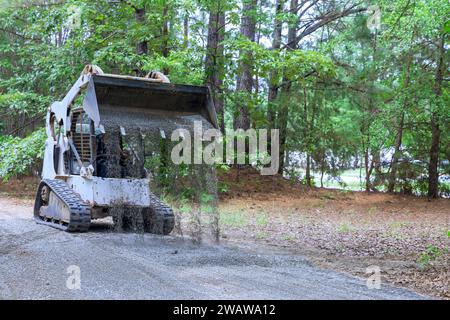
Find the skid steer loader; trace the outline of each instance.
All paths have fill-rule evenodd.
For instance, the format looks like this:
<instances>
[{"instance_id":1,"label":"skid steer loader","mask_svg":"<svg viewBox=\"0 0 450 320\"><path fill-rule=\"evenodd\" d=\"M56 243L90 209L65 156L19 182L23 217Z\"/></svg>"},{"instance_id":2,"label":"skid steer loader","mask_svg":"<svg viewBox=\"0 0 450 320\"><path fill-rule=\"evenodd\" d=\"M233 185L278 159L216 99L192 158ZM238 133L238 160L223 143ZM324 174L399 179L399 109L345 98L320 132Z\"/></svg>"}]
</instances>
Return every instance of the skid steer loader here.
<instances>
[{"instance_id":1,"label":"skid steer loader","mask_svg":"<svg viewBox=\"0 0 450 320\"><path fill-rule=\"evenodd\" d=\"M207 87L171 84L166 76L158 72L152 72L145 77L139 77L105 74L98 66L88 65L84 69L79 78L62 100L53 103L48 110L46 118L46 139L42 176L35 200L34 215L35 222L67 231L83 232L88 230L91 224L91 220L111 216L112 209L116 206L135 208L142 208L147 232L168 235L174 227L174 215L171 209L150 191L150 178L143 168L138 168L139 175L130 177L122 170L111 170L111 162L121 169L125 152L121 145L117 148L105 148L104 137L109 134L115 137L117 132L107 132L112 129L111 122L118 126L118 135L126 135L127 130L147 125L155 126L154 117L163 121L167 118L181 116L198 116L217 128L216 114ZM137 164L142 167L142 161Z\"/></svg>"}]
</instances>

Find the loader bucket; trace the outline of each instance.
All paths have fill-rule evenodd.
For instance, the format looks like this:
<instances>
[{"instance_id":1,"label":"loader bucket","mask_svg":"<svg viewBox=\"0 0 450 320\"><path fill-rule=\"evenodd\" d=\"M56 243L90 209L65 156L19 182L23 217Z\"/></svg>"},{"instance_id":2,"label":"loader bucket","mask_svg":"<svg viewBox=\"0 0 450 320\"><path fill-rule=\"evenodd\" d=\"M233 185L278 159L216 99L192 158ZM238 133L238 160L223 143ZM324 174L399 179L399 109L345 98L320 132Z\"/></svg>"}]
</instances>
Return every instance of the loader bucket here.
<instances>
[{"instance_id":1,"label":"loader bucket","mask_svg":"<svg viewBox=\"0 0 450 320\"><path fill-rule=\"evenodd\" d=\"M201 86L181 85L151 81L149 79L130 77L118 77L102 75L94 75L89 83L84 103L84 108L97 125L112 122L120 125L122 120L137 126L145 126L148 120L158 118L162 121L166 118L172 119L191 117L201 117L217 129L217 120L215 110L210 95L208 87Z\"/></svg>"}]
</instances>

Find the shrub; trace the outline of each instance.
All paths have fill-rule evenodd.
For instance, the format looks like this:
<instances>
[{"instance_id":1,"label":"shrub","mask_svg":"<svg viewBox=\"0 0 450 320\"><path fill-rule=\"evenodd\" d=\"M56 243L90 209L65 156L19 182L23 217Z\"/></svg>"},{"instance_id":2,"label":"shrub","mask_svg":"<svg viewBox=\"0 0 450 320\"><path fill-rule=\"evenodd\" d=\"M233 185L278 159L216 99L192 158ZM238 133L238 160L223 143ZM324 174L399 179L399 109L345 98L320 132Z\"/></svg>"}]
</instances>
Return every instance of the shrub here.
<instances>
[{"instance_id":1,"label":"shrub","mask_svg":"<svg viewBox=\"0 0 450 320\"><path fill-rule=\"evenodd\" d=\"M0 141L0 176L5 181L13 177L27 174L32 166L37 164L41 160L43 159L45 142L46 138L46 133L44 129L40 129L25 138L11 137L2 137Z\"/></svg>"}]
</instances>

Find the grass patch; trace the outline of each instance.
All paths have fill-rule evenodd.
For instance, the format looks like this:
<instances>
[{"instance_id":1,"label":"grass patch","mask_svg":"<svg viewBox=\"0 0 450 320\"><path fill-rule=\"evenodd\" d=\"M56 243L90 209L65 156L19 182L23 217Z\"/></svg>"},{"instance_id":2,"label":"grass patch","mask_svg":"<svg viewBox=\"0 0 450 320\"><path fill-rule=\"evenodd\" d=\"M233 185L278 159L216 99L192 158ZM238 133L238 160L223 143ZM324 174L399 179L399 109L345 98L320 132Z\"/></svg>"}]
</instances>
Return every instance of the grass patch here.
<instances>
[{"instance_id":1,"label":"grass patch","mask_svg":"<svg viewBox=\"0 0 450 320\"><path fill-rule=\"evenodd\" d=\"M341 223L337 229L338 232L343 233L347 233L351 231L352 231L353 228L352 227L350 223Z\"/></svg>"},{"instance_id":2,"label":"grass patch","mask_svg":"<svg viewBox=\"0 0 450 320\"><path fill-rule=\"evenodd\" d=\"M259 232L257 234L256 232L255 238L261 240L259 239L264 239L268 238L269 234L268 232Z\"/></svg>"},{"instance_id":3,"label":"grass patch","mask_svg":"<svg viewBox=\"0 0 450 320\"><path fill-rule=\"evenodd\" d=\"M295 237L292 235L283 235L282 240L287 241L291 241L295 240Z\"/></svg>"},{"instance_id":4,"label":"grass patch","mask_svg":"<svg viewBox=\"0 0 450 320\"><path fill-rule=\"evenodd\" d=\"M418 257L417 262L421 267L422 268L427 268L431 266L440 259L443 255L448 253L448 248L441 248L433 245L429 245L422 253L421 251L419 258Z\"/></svg>"},{"instance_id":5,"label":"grass patch","mask_svg":"<svg viewBox=\"0 0 450 320\"><path fill-rule=\"evenodd\" d=\"M220 221L222 225L233 227L243 227L247 225L248 221L244 214L241 212L228 212L224 211L226 212L220 212Z\"/></svg>"},{"instance_id":6,"label":"grass patch","mask_svg":"<svg viewBox=\"0 0 450 320\"><path fill-rule=\"evenodd\" d=\"M399 221L395 221L389 224L389 229L394 230L392 231L397 231L404 227L408 226L408 224L407 222Z\"/></svg>"},{"instance_id":7,"label":"grass patch","mask_svg":"<svg viewBox=\"0 0 450 320\"><path fill-rule=\"evenodd\" d=\"M396 239L402 239L403 237L403 233L402 235L401 229L409 225L408 224L407 222L397 221L395 221L390 223L387 229L383 234L385 235L383 236L390 237Z\"/></svg>"},{"instance_id":8,"label":"grass patch","mask_svg":"<svg viewBox=\"0 0 450 320\"><path fill-rule=\"evenodd\" d=\"M184 214L188 214L193 212L193 208L191 204L187 201L185 202L180 203L179 207L179 211Z\"/></svg>"},{"instance_id":9,"label":"grass patch","mask_svg":"<svg viewBox=\"0 0 450 320\"><path fill-rule=\"evenodd\" d=\"M259 227L266 227L268 224L269 219L269 215L267 213L263 212L261 213L256 214L256 225Z\"/></svg>"}]
</instances>

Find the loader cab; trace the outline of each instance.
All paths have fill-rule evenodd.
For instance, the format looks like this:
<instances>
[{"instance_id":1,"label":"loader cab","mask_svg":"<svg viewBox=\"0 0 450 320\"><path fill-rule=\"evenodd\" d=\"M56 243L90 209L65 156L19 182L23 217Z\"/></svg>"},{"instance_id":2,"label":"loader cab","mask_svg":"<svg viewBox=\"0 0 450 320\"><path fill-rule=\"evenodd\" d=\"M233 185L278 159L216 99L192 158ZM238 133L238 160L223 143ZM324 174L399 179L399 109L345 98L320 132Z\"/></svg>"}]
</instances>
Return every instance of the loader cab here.
<instances>
[{"instance_id":1,"label":"loader cab","mask_svg":"<svg viewBox=\"0 0 450 320\"><path fill-rule=\"evenodd\" d=\"M54 113L53 113L51 114L50 115L50 132L53 139L56 143L54 147L53 156L53 162L54 170L55 172L59 172L59 167L62 166L63 168L67 168L62 165L64 165L64 161L60 161L62 140L64 135L64 125L62 120L58 122Z\"/></svg>"},{"instance_id":2,"label":"loader cab","mask_svg":"<svg viewBox=\"0 0 450 320\"><path fill-rule=\"evenodd\" d=\"M70 137L77 152L78 156L76 154L73 150L70 150L69 165L70 174L79 176L81 167L80 165L87 166L90 164L94 165L96 140L94 126L93 122L82 108L72 110L70 115L71 123Z\"/></svg>"}]
</instances>

